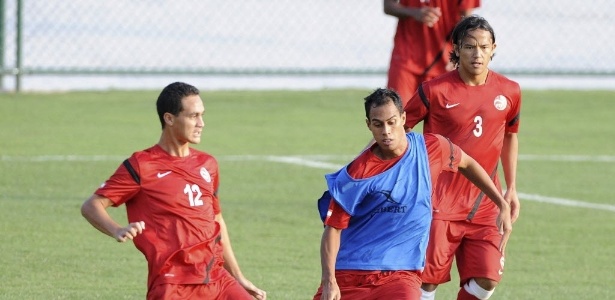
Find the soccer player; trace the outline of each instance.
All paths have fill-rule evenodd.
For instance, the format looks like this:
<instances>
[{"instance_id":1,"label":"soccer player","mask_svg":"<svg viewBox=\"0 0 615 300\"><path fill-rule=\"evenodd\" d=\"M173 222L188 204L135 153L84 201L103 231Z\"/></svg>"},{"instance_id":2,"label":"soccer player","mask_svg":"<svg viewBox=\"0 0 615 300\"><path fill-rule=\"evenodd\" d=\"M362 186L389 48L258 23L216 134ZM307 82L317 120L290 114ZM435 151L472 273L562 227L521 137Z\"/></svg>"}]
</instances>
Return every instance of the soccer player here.
<instances>
[{"instance_id":1,"label":"soccer player","mask_svg":"<svg viewBox=\"0 0 615 300\"><path fill-rule=\"evenodd\" d=\"M480 5L480 0L383 0L384 13L399 18L394 39L394 43L388 73L388 87L397 91L405 104L416 90L421 82L435 77L453 69L453 65L449 63L448 55L451 50L450 36L453 28L463 16L467 16Z\"/></svg>"},{"instance_id":2,"label":"soccer player","mask_svg":"<svg viewBox=\"0 0 615 300\"><path fill-rule=\"evenodd\" d=\"M136 152L120 166L115 172L81 207L82 215L97 229L120 242L131 240L144 255L148 263L148 286L147 299L266 299L266 292L258 288L243 276L233 252L226 224L222 215L218 197L219 173L217 160L212 156L189 146L199 143L204 125L203 116L205 109L197 87L176 81L164 88L157 99L156 106L162 129L161 137L157 144L145 150ZM117 207L125 203L129 225L122 226L112 219L106 209L111 206Z\"/></svg>"},{"instance_id":3,"label":"soccer player","mask_svg":"<svg viewBox=\"0 0 615 300\"><path fill-rule=\"evenodd\" d=\"M477 161L491 176L498 189L502 191L497 169L500 160L502 165L507 188L504 198L510 203L513 222L517 219L520 207L516 189L516 172L518 152L518 133L521 102L521 94L519 85L488 68L496 48L494 30L484 18L473 15L462 19L453 30L451 61L459 67L455 70L423 83L405 107L407 131L422 120L424 134L439 134L449 138ZM440 176L435 186L433 201L433 217L426 266L422 276L423 282L423 299L434 299L437 285L450 281L450 270L455 257L461 281L457 299L488 299L501 279L504 270L505 254L499 247L501 239L494 221L499 211L491 201L486 201L484 194L465 178L453 173L445 173Z\"/></svg>"},{"instance_id":4,"label":"soccer player","mask_svg":"<svg viewBox=\"0 0 615 300\"><path fill-rule=\"evenodd\" d=\"M511 230L510 208L484 169L458 147L440 135L408 133L404 130L405 117L401 100L397 92L387 89L378 89L365 99L366 124L376 142L338 172L326 175L328 190L319 201L319 210L325 226L321 242L321 261L322 271L321 284L313 299L350 299L354 300L381 299L398 299L411 300L420 298L420 274L424 265L431 218L431 203L432 185L441 173L460 172L474 183L500 207L499 219L501 243L499 247L504 248Z\"/></svg>"}]
</instances>

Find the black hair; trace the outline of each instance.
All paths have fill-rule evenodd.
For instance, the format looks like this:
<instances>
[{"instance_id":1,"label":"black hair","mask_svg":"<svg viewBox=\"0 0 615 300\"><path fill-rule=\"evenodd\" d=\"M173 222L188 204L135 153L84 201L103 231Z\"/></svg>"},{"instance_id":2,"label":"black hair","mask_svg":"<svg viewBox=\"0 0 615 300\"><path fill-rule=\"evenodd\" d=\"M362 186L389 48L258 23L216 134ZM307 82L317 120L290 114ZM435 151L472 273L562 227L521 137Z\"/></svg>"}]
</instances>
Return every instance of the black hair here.
<instances>
[{"instance_id":1,"label":"black hair","mask_svg":"<svg viewBox=\"0 0 615 300\"><path fill-rule=\"evenodd\" d=\"M402 103L401 98L397 92L391 89L377 88L373 93L363 99L365 100L365 109L366 117L369 121L371 109L384 105L392 101L399 111L401 115L403 112L403 107Z\"/></svg>"},{"instance_id":2,"label":"black hair","mask_svg":"<svg viewBox=\"0 0 615 300\"><path fill-rule=\"evenodd\" d=\"M165 113L170 113L177 117L182 110L183 108L181 100L185 97L195 95L199 95L199 90L195 87L189 84L181 82L175 82L166 86L161 92L157 100L156 104L158 115L163 129L165 125L164 116Z\"/></svg>"},{"instance_id":3,"label":"black hair","mask_svg":"<svg viewBox=\"0 0 615 300\"><path fill-rule=\"evenodd\" d=\"M486 19L477 15L471 15L465 17L460 20L454 28L452 32L452 42L454 46L450 54L450 61L456 65L459 63L459 56L456 54L455 49L456 47L460 47L464 39L467 35L469 31L480 29L490 32L492 40L492 43L495 43L495 34L493 29Z\"/></svg>"}]
</instances>

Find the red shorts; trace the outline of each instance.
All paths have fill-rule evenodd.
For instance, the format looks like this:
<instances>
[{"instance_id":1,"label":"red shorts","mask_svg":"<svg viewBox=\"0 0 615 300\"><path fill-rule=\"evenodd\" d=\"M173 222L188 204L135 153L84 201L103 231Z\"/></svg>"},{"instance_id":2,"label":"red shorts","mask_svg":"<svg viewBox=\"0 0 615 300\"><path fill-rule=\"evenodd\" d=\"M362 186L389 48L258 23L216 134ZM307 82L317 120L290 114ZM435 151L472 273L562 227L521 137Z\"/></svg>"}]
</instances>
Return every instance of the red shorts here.
<instances>
[{"instance_id":1,"label":"red shorts","mask_svg":"<svg viewBox=\"0 0 615 300\"><path fill-rule=\"evenodd\" d=\"M395 60L391 60L391 63L388 72L388 80L387 87L396 91L400 96L402 101L403 107L408 102L417 90L419 84L425 81L433 78L435 76L421 76L421 74L415 74L398 62L395 62Z\"/></svg>"},{"instance_id":2,"label":"red shorts","mask_svg":"<svg viewBox=\"0 0 615 300\"><path fill-rule=\"evenodd\" d=\"M501 280L504 269L504 255L499 250L499 246L502 239L497 227L493 226L475 224L465 221L454 221L432 220L429 243L427 248L426 265L422 275L422 281L426 283L439 284L450 281L450 275L453 259L455 257L460 277L460 286L464 284L471 278L487 278L497 282Z\"/></svg>"},{"instance_id":3,"label":"red shorts","mask_svg":"<svg viewBox=\"0 0 615 300\"><path fill-rule=\"evenodd\" d=\"M336 271L336 280L340 290L342 299L362 300L377 299L399 299L416 300L420 299L421 295L420 287L421 283L419 272L415 271ZM322 293L322 285L313 298L315 300L320 300Z\"/></svg>"},{"instance_id":4,"label":"red shorts","mask_svg":"<svg viewBox=\"0 0 615 300\"><path fill-rule=\"evenodd\" d=\"M153 287L148 291L147 298L149 300L157 300L162 299L166 300L185 299L205 299L228 300L251 300L255 299L224 269L225 274L221 279L205 284L160 284Z\"/></svg>"}]
</instances>

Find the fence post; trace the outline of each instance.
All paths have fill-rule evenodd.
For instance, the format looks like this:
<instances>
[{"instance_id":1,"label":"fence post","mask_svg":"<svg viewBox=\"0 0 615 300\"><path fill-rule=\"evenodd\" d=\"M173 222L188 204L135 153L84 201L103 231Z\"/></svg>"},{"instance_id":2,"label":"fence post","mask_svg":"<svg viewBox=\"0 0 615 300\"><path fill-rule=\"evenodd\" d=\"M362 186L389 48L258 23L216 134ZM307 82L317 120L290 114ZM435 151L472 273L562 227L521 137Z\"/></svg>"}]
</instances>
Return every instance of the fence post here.
<instances>
[{"instance_id":1,"label":"fence post","mask_svg":"<svg viewBox=\"0 0 615 300\"><path fill-rule=\"evenodd\" d=\"M16 38L16 56L15 79L15 92L20 92L21 88L22 63L22 34L23 4L23 0L17 0L17 7Z\"/></svg>"},{"instance_id":2,"label":"fence post","mask_svg":"<svg viewBox=\"0 0 615 300\"><path fill-rule=\"evenodd\" d=\"M4 74L5 69L4 58L5 50L4 46L5 46L4 42L5 36L5 2L4 0L0 0L0 70L2 71L0 74L0 91L4 91L4 80L5 72Z\"/></svg>"}]
</instances>

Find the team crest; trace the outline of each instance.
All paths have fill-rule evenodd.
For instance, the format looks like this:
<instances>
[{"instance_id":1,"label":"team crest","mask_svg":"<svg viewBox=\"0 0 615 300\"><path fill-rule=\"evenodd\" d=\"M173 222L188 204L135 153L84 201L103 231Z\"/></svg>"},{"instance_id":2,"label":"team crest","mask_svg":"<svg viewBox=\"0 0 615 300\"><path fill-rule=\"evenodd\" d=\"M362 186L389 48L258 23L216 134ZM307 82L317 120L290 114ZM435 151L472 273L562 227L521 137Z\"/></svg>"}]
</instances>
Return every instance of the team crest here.
<instances>
[{"instance_id":1,"label":"team crest","mask_svg":"<svg viewBox=\"0 0 615 300\"><path fill-rule=\"evenodd\" d=\"M200 174L207 183L211 182L211 176L210 174L205 167L202 167L200 170Z\"/></svg>"},{"instance_id":2,"label":"team crest","mask_svg":"<svg viewBox=\"0 0 615 300\"><path fill-rule=\"evenodd\" d=\"M496 109L501 111L505 109L506 109L507 103L507 98L502 95L498 95L494 100L494 105Z\"/></svg>"}]
</instances>

